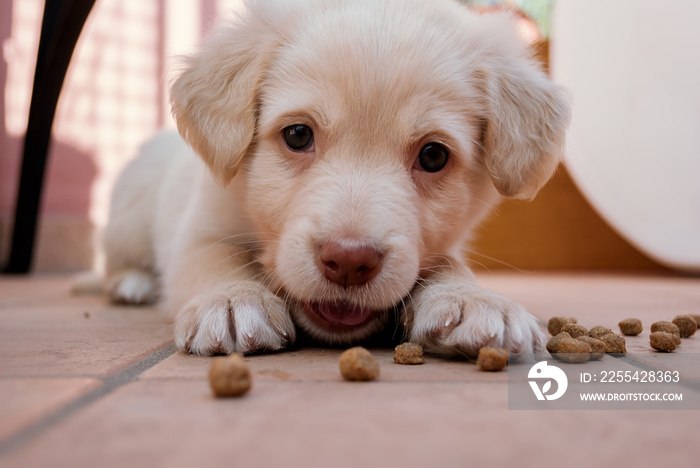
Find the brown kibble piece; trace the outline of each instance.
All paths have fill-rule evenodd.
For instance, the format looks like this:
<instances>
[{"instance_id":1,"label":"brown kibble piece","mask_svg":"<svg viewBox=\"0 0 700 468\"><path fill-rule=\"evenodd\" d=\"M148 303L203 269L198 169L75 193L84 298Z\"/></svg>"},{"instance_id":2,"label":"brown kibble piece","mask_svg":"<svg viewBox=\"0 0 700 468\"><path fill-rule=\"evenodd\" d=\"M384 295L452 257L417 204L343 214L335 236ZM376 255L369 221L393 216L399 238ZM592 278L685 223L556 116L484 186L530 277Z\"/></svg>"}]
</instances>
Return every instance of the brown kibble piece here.
<instances>
[{"instance_id":1,"label":"brown kibble piece","mask_svg":"<svg viewBox=\"0 0 700 468\"><path fill-rule=\"evenodd\" d=\"M553 317L549 319L547 327L549 332L553 337L561 333L563 326L568 323L577 323L577 320L575 318L567 317Z\"/></svg>"},{"instance_id":2,"label":"brown kibble piece","mask_svg":"<svg viewBox=\"0 0 700 468\"><path fill-rule=\"evenodd\" d=\"M671 333L663 332L654 332L650 334L650 346L654 349L666 352L670 352L676 349L677 345L677 337Z\"/></svg>"},{"instance_id":3,"label":"brown kibble piece","mask_svg":"<svg viewBox=\"0 0 700 468\"><path fill-rule=\"evenodd\" d=\"M690 317L696 322L697 328L700 328L700 314L689 314Z\"/></svg>"},{"instance_id":4,"label":"brown kibble piece","mask_svg":"<svg viewBox=\"0 0 700 468\"><path fill-rule=\"evenodd\" d=\"M586 335L588 331L584 326L574 323L567 323L561 328L561 332L565 332L569 334L573 338L577 338L581 336Z\"/></svg>"},{"instance_id":5,"label":"brown kibble piece","mask_svg":"<svg viewBox=\"0 0 700 468\"><path fill-rule=\"evenodd\" d=\"M572 338L567 332L562 332L551 338L547 343L546 346L547 351L553 354L557 352L558 345L561 340L567 338Z\"/></svg>"},{"instance_id":6,"label":"brown kibble piece","mask_svg":"<svg viewBox=\"0 0 700 468\"><path fill-rule=\"evenodd\" d=\"M598 338L605 343L606 347L606 353L610 353L621 354L626 353L626 343L624 338L615 334L611 333Z\"/></svg>"},{"instance_id":7,"label":"brown kibble piece","mask_svg":"<svg viewBox=\"0 0 700 468\"><path fill-rule=\"evenodd\" d=\"M399 364L407 364L411 365L416 364L422 364L424 363L422 346L414 343L406 342L396 346L393 360Z\"/></svg>"},{"instance_id":8,"label":"brown kibble piece","mask_svg":"<svg viewBox=\"0 0 700 468\"><path fill-rule=\"evenodd\" d=\"M485 371L499 371L508 365L508 353L505 349L499 348L484 347L479 350L477 361L477 365L480 370Z\"/></svg>"},{"instance_id":9,"label":"brown kibble piece","mask_svg":"<svg viewBox=\"0 0 700 468\"><path fill-rule=\"evenodd\" d=\"M697 329L697 324L691 316L687 315L679 315L674 318L672 322L673 323L678 326L681 338L687 338L694 335Z\"/></svg>"},{"instance_id":10,"label":"brown kibble piece","mask_svg":"<svg viewBox=\"0 0 700 468\"><path fill-rule=\"evenodd\" d=\"M565 362L574 363L578 363L588 361L590 357L591 347L585 342L569 337L565 337L557 343L556 351L552 356Z\"/></svg>"},{"instance_id":11,"label":"brown kibble piece","mask_svg":"<svg viewBox=\"0 0 700 468\"><path fill-rule=\"evenodd\" d=\"M661 332L669 334L672 338L676 348L681 344L680 332L677 326L671 322L661 321L663 322L655 322L651 328L652 334Z\"/></svg>"},{"instance_id":12,"label":"brown kibble piece","mask_svg":"<svg viewBox=\"0 0 700 468\"><path fill-rule=\"evenodd\" d=\"M368 381L376 379L379 375L380 369L378 362L370 352L363 347L354 347L345 351L340 355L339 362L340 372L344 379L351 381Z\"/></svg>"},{"instance_id":13,"label":"brown kibble piece","mask_svg":"<svg viewBox=\"0 0 700 468\"><path fill-rule=\"evenodd\" d=\"M670 333L674 334L680 338L680 331L677 325L671 322L664 321L653 322L650 329L651 333L658 332L658 331Z\"/></svg>"},{"instance_id":14,"label":"brown kibble piece","mask_svg":"<svg viewBox=\"0 0 700 468\"><path fill-rule=\"evenodd\" d=\"M631 318L620 321L618 324L621 332L624 335L631 336L635 336L642 332L643 328L640 320L635 318Z\"/></svg>"},{"instance_id":15,"label":"brown kibble piece","mask_svg":"<svg viewBox=\"0 0 700 468\"><path fill-rule=\"evenodd\" d=\"M588 331L588 336L592 337L593 338L599 339L603 336L614 333L612 331L612 330L602 326L595 326Z\"/></svg>"},{"instance_id":16,"label":"brown kibble piece","mask_svg":"<svg viewBox=\"0 0 700 468\"><path fill-rule=\"evenodd\" d=\"M602 340L594 338L585 335L577 338L576 339L585 343L589 345L591 349L590 360L599 360L605 355L606 345Z\"/></svg>"},{"instance_id":17,"label":"brown kibble piece","mask_svg":"<svg viewBox=\"0 0 700 468\"><path fill-rule=\"evenodd\" d=\"M212 358L212 360L208 375L210 386L214 394L218 397L239 396L244 394L251 388L251 375L248 365L240 354L233 354L229 356L221 356Z\"/></svg>"},{"instance_id":18,"label":"brown kibble piece","mask_svg":"<svg viewBox=\"0 0 700 468\"><path fill-rule=\"evenodd\" d=\"M547 351L554 357L563 361L572 363L575 362L583 362L588 360L590 356L591 348L589 345L581 341L575 339L567 332L562 332L549 340L546 346Z\"/></svg>"}]
</instances>

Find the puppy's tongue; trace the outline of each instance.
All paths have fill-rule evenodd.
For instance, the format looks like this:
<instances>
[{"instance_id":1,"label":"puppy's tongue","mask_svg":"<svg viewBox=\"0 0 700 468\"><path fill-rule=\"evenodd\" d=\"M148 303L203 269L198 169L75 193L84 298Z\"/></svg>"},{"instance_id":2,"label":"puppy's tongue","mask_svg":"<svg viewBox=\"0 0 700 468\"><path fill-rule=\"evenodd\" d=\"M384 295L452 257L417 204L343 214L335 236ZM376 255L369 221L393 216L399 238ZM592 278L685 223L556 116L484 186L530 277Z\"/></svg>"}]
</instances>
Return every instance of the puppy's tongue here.
<instances>
[{"instance_id":1,"label":"puppy's tongue","mask_svg":"<svg viewBox=\"0 0 700 468\"><path fill-rule=\"evenodd\" d=\"M347 303L343 301L334 301L336 302L319 303L317 307L318 313L323 317L330 322L336 323L348 326L353 326L358 325L364 322L370 317L372 310L368 308L363 308L353 304Z\"/></svg>"}]
</instances>

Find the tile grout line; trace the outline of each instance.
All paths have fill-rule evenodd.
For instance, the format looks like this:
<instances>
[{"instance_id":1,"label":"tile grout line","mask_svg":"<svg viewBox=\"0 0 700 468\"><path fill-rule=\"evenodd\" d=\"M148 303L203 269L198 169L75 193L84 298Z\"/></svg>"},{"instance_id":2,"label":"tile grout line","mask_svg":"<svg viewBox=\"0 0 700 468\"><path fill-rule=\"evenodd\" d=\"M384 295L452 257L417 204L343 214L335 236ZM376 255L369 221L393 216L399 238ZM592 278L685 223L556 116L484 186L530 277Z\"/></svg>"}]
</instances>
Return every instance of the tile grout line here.
<instances>
[{"instance_id":1,"label":"tile grout line","mask_svg":"<svg viewBox=\"0 0 700 468\"><path fill-rule=\"evenodd\" d=\"M167 347L159 350L149 355L144 359L130 366L124 370L111 377L102 379L102 385L95 389L81 396L11 436L0 443L0 458L19 448L65 419L96 401L125 385L138 379L141 374L175 353L178 349L172 344Z\"/></svg>"}]
</instances>

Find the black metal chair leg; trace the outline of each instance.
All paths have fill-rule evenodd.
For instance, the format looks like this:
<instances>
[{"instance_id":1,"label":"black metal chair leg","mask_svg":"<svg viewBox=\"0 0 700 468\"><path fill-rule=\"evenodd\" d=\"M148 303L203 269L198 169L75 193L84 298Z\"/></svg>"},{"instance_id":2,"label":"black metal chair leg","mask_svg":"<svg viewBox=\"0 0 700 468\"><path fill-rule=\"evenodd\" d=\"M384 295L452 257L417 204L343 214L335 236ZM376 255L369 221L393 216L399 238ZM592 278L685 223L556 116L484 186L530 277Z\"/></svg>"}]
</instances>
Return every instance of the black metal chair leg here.
<instances>
[{"instance_id":1,"label":"black metal chair leg","mask_svg":"<svg viewBox=\"0 0 700 468\"><path fill-rule=\"evenodd\" d=\"M45 5L27 129L25 139L20 180L16 202L13 229L9 259L4 271L8 273L27 273L31 269L46 163L56 106L70 60L79 35L95 0L46 0Z\"/></svg>"}]
</instances>

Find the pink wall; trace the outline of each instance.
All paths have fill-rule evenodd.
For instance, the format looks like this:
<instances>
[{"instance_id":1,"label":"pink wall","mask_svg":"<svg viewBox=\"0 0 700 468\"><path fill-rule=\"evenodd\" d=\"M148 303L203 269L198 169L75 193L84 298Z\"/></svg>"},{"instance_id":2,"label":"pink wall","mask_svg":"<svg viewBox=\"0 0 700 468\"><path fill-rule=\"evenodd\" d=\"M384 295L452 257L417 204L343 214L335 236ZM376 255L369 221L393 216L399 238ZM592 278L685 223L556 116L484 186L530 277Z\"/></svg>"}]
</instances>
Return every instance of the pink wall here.
<instances>
[{"instance_id":1,"label":"pink wall","mask_svg":"<svg viewBox=\"0 0 700 468\"><path fill-rule=\"evenodd\" d=\"M34 271L99 268L100 258L94 256L93 240L107 221L111 188L120 170L136 153L139 146L160 128L173 125L170 115L166 85L168 69L176 62L170 57L191 51L219 12L236 6L241 0L97 0L78 40L56 110L43 194ZM43 0L0 0L0 137L0 265L6 260L9 246L9 231L13 217L24 135L26 128L43 8Z\"/></svg>"},{"instance_id":2,"label":"pink wall","mask_svg":"<svg viewBox=\"0 0 700 468\"><path fill-rule=\"evenodd\" d=\"M12 202L12 195L16 170L16 142L11 142L7 133L5 111L5 92L7 80L8 65L4 54L0 54L0 88L3 92L0 95L0 214L7 212ZM12 2L0 2L0 43L4 44L11 34L12 14Z\"/></svg>"},{"instance_id":3,"label":"pink wall","mask_svg":"<svg viewBox=\"0 0 700 468\"><path fill-rule=\"evenodd\" d=\"M43 204L44 212L68 214L87 214L89 207L89 197L91 184L96 174L96 167L92 160L91 155L60 141L54 141L50 150ZM10 132L7 127L7 118L8 110L5 104L7 95L17 90L16 86L8 88L8 72L11 65L3 54L0 64L0 88L4 91L0 96L0 214L13 213L20 168L20 163L23 146L23 135ZM3 43L7 41L13 42L13 28L25 27L13 13L15 12L13 2L8 1L0 3L0 37ZM30 89L31 81L27 80L23 87ZM38 23L30 25L35 30ZM30 44L35 49L37 44ZM34 57L37 51L33 50Z\"/></svg>"},{"instance_id":4,"label":"pink wall","mask_svg":"<svg viewBox=\"0 0 700 468\"><path fill-rule=\"evenodd\" d=\"M167 0L148 1L136 0L98 0L84 28L75 50L58 105L48 163L42 208L44 214L90 215L91 203L97 200L103 204L116 172L131 158L138 147L148 136L167 123L168 113L163 83L165 55L165 29L179 27L165 22L165 9L178 6ZM43 4L42 0L0 1L0 41L9 43L10 54L3 54L0 63L0 126L0 217L12 216L14 207L26 119L29 103ZM200 0L196 28L204 32L211 24L219 9L217 0Z\"/></svg>"},{"instance_id":5,"label":"pink wall","mask_svg":"<svg viewBox=\"0 0 700 468\"><path fill-rule=\"evenodd\" d=\"M114 61L111 56L127 54L138 46L130 42L120 23L158 31L157 14L145 14L142 10L132 14L118 2L99 0L85 26L68 71L56 114L48 162L42 206L43 214L53 214L89 216L93 185L100 174L102 159L120 151L132 151L145 134L158 128L164 119L156 111L159 107L157 86L160 69L156 66L139 69L118 58ZM4 117L0 129L0 214L13 213L28 109L41 22L42 2L34 0L0 2L0 36L9 42L9 60L3 59L1 70L3 92L0 101L0 114ZM158 63L161 59L158 48L159 31L151 34L143 49L149 60ZM128 106L136 102L147 117L130 123ZM133 131L135 124L144 129L143 135ZM131 80L132 86L122 86L124 80ZM157 13L162 2L158 2L153 10Z\"/></svg>"}]
</instances>

